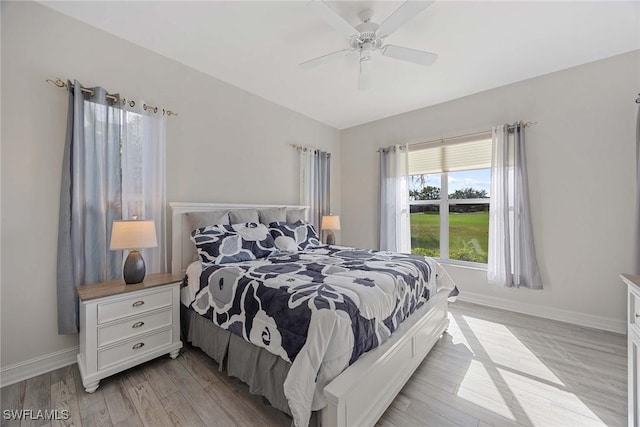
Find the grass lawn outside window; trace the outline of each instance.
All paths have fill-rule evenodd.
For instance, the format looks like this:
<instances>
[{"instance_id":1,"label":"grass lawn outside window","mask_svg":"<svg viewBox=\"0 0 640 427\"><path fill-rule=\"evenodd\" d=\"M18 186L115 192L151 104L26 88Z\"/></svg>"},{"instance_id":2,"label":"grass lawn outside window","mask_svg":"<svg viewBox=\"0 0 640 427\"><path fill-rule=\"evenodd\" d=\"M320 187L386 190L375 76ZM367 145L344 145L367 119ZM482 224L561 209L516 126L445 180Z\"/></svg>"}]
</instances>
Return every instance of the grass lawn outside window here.
<instances>
[{"instance_id":1,"label":"grass lawn outside window","mask_svg":"<svg viewBox=\"0 0 640 427\"><path fill-rule=\"evenodd\" d=\"M449 219L449 256L450 260L456 260L480 263L487 263L489 211L461 213L452 212L450 208ZM423 213L414 213L410 214L411 232L411 241L412 253L436 258L440 258L440 216L438 212L427 212Z\"/></svg>"}]
</instances>

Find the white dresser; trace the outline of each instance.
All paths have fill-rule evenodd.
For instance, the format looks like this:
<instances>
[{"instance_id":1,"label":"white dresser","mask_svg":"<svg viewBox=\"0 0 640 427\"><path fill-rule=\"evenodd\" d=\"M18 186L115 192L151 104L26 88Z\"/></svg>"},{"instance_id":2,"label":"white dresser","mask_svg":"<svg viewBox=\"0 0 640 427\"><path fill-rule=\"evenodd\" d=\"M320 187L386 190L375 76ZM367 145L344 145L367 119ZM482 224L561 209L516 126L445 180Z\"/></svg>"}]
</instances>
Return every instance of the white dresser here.
<instances>
[{"instance_id":1,"label":"white dresser","mask_svg":"<svg viewBox=\"0 0 640 427\"><path fill-rule=\"evenodd\" d=\"M182 346L180 339L180 306L179 289L182 279L168 274L153 274L147 276L142 283L127 285L121 280L77 287L80 300L80 351L78 355L78 362L83 384L87 392L92 393L98 388L100 380L114 374L167 353L173 358L177 357Z\"/></svg>"},{"instance_id":2,"label":"white dresser","mask_svg":"<svg viewBox=\"0 0 640 427\"><path fill-rule=\"evenodd\" d=\"M628 426L640 426L640 416L639 412L640 404L640 398L639 389L640 383L639 379L640 353L640 276L625 274L619 275L627 286L627 322L628 344Z\"/></svg>"}]
</instances>

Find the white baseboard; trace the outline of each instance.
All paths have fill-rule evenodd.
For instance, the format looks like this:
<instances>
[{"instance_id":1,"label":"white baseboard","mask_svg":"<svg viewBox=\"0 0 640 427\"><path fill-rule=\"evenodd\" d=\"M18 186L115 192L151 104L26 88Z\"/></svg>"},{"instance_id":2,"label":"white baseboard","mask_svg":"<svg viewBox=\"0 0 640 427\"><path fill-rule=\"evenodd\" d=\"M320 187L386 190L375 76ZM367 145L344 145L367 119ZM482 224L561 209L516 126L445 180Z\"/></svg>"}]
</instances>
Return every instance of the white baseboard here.
<instances>
[{"instance_id":1,"label":"white baseboard","mask_svg":"<svg viewBox=\"0 0 640 427\"><path fill-rule=\"evenodd\" d=\"M496 297L467 292L461 292L457 298L463 301L506 310L544 318L573 324L585 327L613 332L617 333L626 334L626 323L624 319L615 319L583 313L562 310L554 308L528 304L503 298Z\"/></svg>"},{"instance_id":2,"label":"white baseboard","mask_svg":"<svg viewBox=\"0 0 640 427\"><path fill-rule=\"evenodd\" d=\"M75 346L63 350L52 353L4 367L0 369L0 387L2 387L19 382L56 369L76 363L77 354L79 350L79 346Z\"/></svg>"}]
</instances>

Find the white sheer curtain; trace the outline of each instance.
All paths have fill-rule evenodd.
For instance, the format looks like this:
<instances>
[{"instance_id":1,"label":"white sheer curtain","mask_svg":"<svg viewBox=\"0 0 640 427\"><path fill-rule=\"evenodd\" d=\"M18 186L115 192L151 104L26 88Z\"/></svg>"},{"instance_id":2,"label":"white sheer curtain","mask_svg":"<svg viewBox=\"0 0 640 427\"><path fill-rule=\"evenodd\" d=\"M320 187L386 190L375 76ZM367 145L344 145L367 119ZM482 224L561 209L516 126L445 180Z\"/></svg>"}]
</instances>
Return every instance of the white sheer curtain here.
<instances>
[{"instance_id":1,"label":"white sheer curtain","mask_svg":"<svg viewBox=\"0 0 640 427\"><path fill-rule=\"evenodd\" d=\"M487 275L489 283L512 287L522 286L533 289L542 289L542 284L537 264L530 213L525 149L524 144L524 125L520 122L512 126L502 125L493 128L490 219L489 224L489 241Z\"/></svg>"},{"instance_id":2,"label":"white sheer curtain","mask_svg":"<svg viewBox=\"0 0 640 427\"><path fill-rule=\"evenodd\" d=\"M380 150L380 250L409 253L411 250L409 210L408 161L408 151L406 146L397 145Z\"/></svg>"},{"instance_id":3,"label":"white sheer curtain","mask_svg":"<svg viewBox=\"0 0 640 427\"><path fill-rule=\"evenodd\" d=\"M132 219L135 215L139 219L154 220L156 228L158 247L140 250L145 260L147 274L167 271L166 248L166 187L165 183L166 169L166 120L162 108L147 107L144 102L127 100L123 109L122 132L122 219Z\"/></svg>"},{"instance_id":4,"label":"white sheer curtain","mask_svg":"<svg viewBox=\"0 0 640 427\"><path fill-rule=\"evenodd\" d=\"M330 153L311 148L303 147L298 147L300 166L300 204L310 206L309 215L309 222L314 225L319 235L322 216L330 213L330 163L331 157Z\"/></svg>"}]
</instances>

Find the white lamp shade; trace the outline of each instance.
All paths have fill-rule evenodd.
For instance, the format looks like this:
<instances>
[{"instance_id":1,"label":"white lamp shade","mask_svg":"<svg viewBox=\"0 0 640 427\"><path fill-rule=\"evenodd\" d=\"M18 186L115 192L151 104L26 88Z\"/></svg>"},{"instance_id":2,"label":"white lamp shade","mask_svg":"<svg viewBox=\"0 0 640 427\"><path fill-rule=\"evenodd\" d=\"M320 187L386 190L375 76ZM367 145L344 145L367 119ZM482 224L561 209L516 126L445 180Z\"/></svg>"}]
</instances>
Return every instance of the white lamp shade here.
<instances>
[{"instance_id":1,"label":"white lamp shade","mask_svg":"<svg viewBox=\"0 0 640 427\"><path fill-rule=\"evenodd\" d=\"M144 248L158 247L155 225L153 220L122 220L113 222L110 245L111 250L139 249Z\"/></svg>"},{"instance_id":2,"label":"white lamp shade","mask_svg":"<svg viewBox=\"0 0 640 427\"><path fill-rule=\"evenodd\" d=\"M340 230L341 228L339 215L326 215L322 217L321 229L326 230Z\"/></svg>"}]
</instances>

